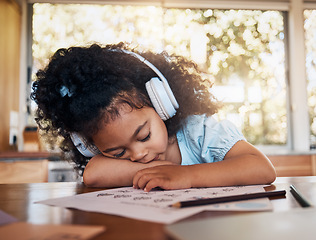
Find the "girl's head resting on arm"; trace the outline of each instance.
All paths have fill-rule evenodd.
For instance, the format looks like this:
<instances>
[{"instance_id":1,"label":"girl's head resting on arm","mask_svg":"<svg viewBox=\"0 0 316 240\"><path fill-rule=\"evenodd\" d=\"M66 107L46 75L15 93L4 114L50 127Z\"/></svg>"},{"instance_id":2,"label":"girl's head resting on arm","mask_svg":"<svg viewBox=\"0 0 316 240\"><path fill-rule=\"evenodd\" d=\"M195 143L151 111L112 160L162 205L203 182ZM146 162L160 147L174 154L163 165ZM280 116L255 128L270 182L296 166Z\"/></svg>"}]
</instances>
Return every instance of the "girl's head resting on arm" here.
<instances>
[{"instance_id":1,"label":"girl's head resting on arm","mask_svg":"<svg viewBox=\"0 0 316 240\"><path fill-rule=\"evenodd\" d=\"M37 104L36 121L41 129L56 136L60 134L64 139L62 148L66 151L73 150L78 167L84 167L88 160L80 155L70 140L70 133L75 132L79 133L90 141L98 131L100 126L119 117L122 104L127 104L133 109L140 109L144 107L153 107L145 87L146 82L157 75L152 69L135 57L121 50L135 51L121 43L116 45L101 46L96 44L86 47L73 47L66 49L59 49L53 56L45 69L38 71L36 80L33 85L33 91L31 97ZM166 78L180 106L175 116L164 122L170 137L174 136L180 127L183 120L189 115L205 113L212 116L217 110L217 104L209 92L210 84L202 79L196 65L182 57L176 56L170 56L165 53L157 54L149 52L139 53L157 68Z\"/></svg>"}]
</instances>

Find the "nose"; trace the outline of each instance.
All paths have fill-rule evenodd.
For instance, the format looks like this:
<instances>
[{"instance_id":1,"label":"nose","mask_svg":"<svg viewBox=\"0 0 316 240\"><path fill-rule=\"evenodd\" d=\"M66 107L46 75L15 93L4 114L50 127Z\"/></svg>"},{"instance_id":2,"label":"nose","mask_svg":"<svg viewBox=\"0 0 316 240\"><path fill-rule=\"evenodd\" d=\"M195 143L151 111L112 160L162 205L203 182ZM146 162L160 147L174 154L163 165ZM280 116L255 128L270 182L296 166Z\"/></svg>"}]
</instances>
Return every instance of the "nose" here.
<instances>
[{"instance_id":1,"label":"nose","mask_svg":"<svg viewBox=\"0 0 316 240\"><path fill-rule=\"evenodd\" d=\"M134 148L136 149L131 150L130 159L130 160L134 162L138 162L145 158L146 155L147 157L148 152L149 151L145 148L138 145L138 146Z\"/></svg>"}]
</instances>

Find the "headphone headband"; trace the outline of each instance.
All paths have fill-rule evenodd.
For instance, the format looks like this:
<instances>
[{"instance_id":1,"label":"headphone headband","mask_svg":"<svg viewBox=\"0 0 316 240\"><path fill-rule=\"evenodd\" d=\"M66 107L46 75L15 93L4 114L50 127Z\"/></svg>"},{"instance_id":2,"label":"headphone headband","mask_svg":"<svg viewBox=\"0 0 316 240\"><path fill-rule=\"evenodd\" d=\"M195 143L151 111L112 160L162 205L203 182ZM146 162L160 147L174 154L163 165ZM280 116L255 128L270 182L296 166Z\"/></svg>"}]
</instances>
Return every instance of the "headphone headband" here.
<instances>
[{"instance_id":1,"label":"headphone headband","mask_svg":"<svg viewBox=\"0 0 316 240\"><path fill-rule=\"evenodd\" d=\"M110 51L121 51L125 53L133 56L145 64L156 73L159 78L155 77L146 82L145 86L149 97L157 113L160 117L164 121L170 118L175 115L176 111L179 107L179 105L169 85L167 80L161 72L151 63L143 57L137 53L122 49L113 49ZM70 133L71 139L78 150L81 154L89 158L94 156L100 153L96 146L88 143L88 141L77 133Z\"/></svg>"},{"instance_id":2,"label":"headphone headband","mask_svg":"<svg viewBox=\"0 0 316 240\"><path fill-rule=\"evenodd\" d=\"M171 89L167 80L161 72L150 62L140 55L136 53L127 51L123 51L126 52L128 54L132 55L137 58L142 62L148 66L150 68L156 73L162 82L170 100L175 109L178 109L179 107L179 105L176 99L175 98L174 94L173 94Z\"/></svg>"}]
</instances>

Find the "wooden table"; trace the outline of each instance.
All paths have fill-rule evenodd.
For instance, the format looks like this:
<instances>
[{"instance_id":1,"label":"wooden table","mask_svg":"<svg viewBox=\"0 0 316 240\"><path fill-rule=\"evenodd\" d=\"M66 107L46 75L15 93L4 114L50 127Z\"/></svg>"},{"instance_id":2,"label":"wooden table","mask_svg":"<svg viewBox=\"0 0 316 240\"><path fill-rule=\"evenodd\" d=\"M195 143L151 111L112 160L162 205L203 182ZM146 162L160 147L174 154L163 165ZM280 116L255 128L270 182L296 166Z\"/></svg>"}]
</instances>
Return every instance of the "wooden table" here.
<instances>
[{"instance_id":1,"label":"wooden table","mask_svg":"<svg viewBox=\"0 0 316 240\"><path fill-rule=\"evenodd\" d=\"M126 218L117 216L98 213L86 212L78 210L55 207L33 203L36 201L59 197L67 196L101 190L100 188L87 188L81 183L65 182L59 183L39 183L17 184L0 184L0 209L21 221L37 224L73 224L96 225L105 225L108 230L93 239L122 240L171 240L165 232L163 224L154 223ZM270 186L265 190L278 190L285 189L287 193L285 198L272 199L273 211L288 211L294 208L301 208L289 191L289 185L294 184L305 197L316 207L316 176L310 177L280 177ZM235 212L212 212L203 212L182 221L199 218L212 217L233 214L244 214Z\"/></svg>"}]
</instances>

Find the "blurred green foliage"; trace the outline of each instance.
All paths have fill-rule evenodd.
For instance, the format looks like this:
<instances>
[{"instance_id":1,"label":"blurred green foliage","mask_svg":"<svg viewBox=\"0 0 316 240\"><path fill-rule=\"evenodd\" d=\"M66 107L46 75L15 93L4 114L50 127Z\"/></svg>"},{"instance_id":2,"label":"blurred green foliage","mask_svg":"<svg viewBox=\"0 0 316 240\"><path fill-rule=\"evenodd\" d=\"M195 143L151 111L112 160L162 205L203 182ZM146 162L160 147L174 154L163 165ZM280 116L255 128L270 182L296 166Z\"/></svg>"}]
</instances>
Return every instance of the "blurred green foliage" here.
<instances>
[{"instance_id":1,"label":"blurred green foliage","mask_svg":"<svg viewBox=\"0 0 316 240\"><path fill-rule=\"evenodd\" d=\"M227 118L240 127L248 141L255 145L286 144L287 137L286 97L283 12L273 11L191 9L169 9L152 6L89 5L71 4L34 4L33 27L33 46L34 72L46 65L50 56L59 48L80 45L86 45L96 41L105 44L125 41L140 49L150 49L154 51L166 51L171 54L183 55L197 62L207 78L214 82L214 86L211 90L218 98L224 102L225 106L218 114L218 119Z\"/></svg>"},{"instance_id":2,"label":"blurred green foliage","mask_svg":"<svg viewBox=\"0 0 316 240\"><path fill-rule=\"evenodd\" d=\"M311 147L316 148L316 10L304 10L305 22L304 21L305 34L306 58L306 69L308 85L308 103L310 120L311 128Z\"/></svg>"}]
</instances>

